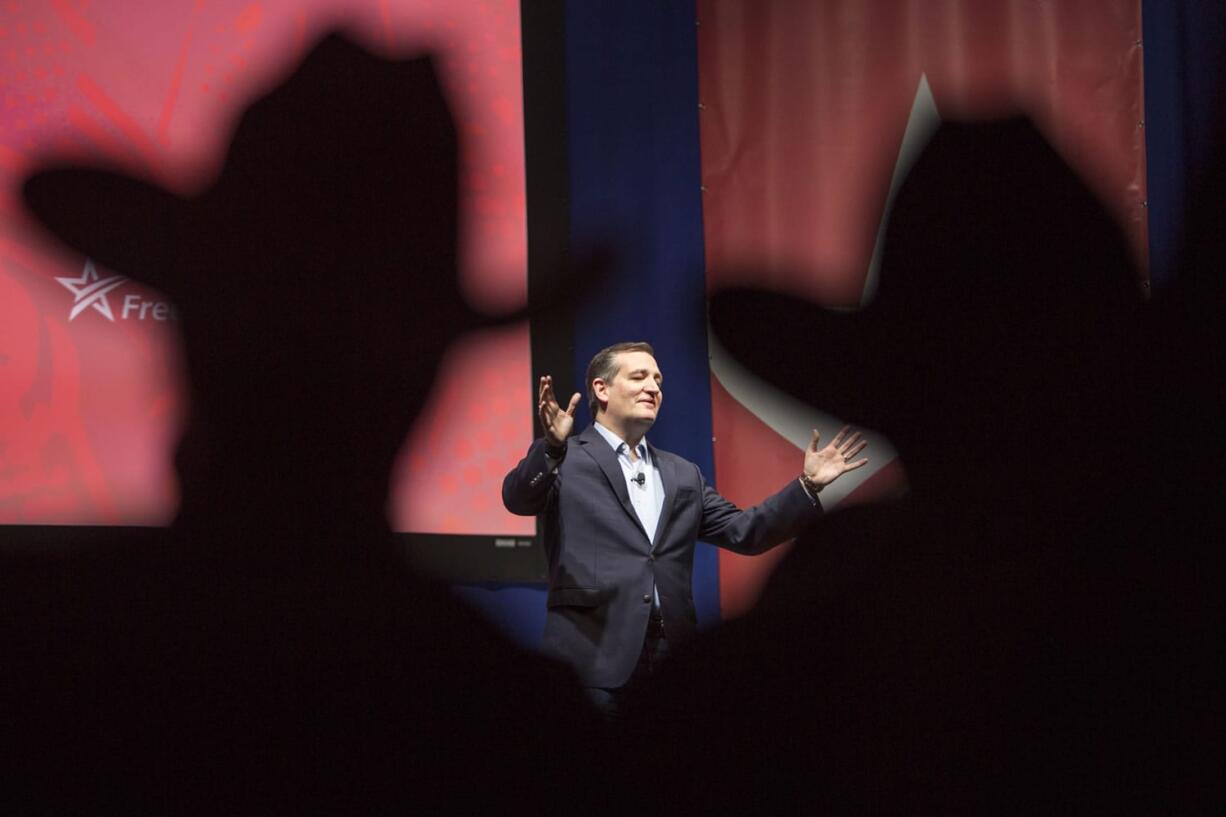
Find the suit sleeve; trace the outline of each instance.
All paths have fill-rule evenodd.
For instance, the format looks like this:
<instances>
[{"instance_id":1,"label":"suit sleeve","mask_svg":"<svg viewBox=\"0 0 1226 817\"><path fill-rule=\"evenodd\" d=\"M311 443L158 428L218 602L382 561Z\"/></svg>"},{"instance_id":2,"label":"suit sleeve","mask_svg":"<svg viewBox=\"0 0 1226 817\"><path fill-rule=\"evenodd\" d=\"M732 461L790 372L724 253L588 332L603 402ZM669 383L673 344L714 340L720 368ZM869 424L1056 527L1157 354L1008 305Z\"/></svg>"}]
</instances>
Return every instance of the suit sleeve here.
<instances>
[{"instance_id":1,"label":"suit sleeve","mask_svg":"<svg viewBox=\"0 0 1226 817\"><path fill-rule=\"evenodd\" d=\"M524 458L504 478L502 493L504 505L510 513L526 516L538 515L545 512L552 502L556 491L558 476L556 467L550 468L545 452L545 438L539 438L533 442Z\"/></svg>"},{"instance_id":2,"label":"suit sleeve","mask_svg":"<svg viewBox=\"0 0 1226 817\"><path fill-rule=\"evenodd\" d=\"M797 480L792 480L778 492L752 508L742 510L724 498L708 485L699 472L702 491L702 517L699 533L699 539L729 550L744 554L759 554L795 537L808 525L820 517L823 512L820 502L811 499Z\"/></svg>"}]
</instances>

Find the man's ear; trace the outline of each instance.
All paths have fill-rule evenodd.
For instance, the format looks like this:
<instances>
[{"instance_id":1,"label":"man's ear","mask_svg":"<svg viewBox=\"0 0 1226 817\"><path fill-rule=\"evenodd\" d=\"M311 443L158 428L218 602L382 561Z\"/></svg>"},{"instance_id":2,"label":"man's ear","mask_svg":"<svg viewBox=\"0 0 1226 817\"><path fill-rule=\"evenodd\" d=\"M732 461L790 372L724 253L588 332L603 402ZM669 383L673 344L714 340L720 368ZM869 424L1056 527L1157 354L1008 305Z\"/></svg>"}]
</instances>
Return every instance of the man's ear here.
<instances>
[{"instance_id":1,"label":"man's ear","mask_svg":"<svg viewBox=\"0 0 1226 817\"><path fill-rule=\"evenodd\" d=\"M592 382L592 389L601 410L607 408L608 398L608 385L606 381L601 378L594 378Z\"/></svg>"}]
</instances>

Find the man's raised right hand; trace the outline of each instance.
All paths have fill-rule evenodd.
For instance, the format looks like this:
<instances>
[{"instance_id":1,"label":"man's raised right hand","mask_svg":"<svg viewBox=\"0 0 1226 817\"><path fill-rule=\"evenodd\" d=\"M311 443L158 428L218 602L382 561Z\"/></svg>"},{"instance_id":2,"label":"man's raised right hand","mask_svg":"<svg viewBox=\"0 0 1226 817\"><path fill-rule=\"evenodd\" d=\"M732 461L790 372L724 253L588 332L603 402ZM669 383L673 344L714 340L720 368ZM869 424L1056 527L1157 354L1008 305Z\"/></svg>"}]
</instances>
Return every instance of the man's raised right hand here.
<instances>
[{"instance_id":1,"label":"man's raised right hand","mask_svg":"<svg viewBox=\"0 0 1226 817\"><path fill-rule=\"evenodd\" d=\"M574 427L574 414L581 396L577 392L573 394L566 409L561 408L554 393L551 376L547 375L540 378L538 412L547 444L552 449L563 448Z\"/></svg>"}]
</instances>

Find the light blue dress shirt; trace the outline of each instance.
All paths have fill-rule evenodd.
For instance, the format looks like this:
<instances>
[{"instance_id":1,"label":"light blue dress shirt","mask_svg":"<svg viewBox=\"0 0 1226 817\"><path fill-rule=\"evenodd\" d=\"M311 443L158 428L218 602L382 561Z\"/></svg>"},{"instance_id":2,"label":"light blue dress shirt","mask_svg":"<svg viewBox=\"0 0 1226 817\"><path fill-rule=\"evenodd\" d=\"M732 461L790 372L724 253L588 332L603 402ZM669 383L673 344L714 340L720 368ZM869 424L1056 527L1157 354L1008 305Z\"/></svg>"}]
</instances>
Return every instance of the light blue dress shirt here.
<instances>
[{"instance_id":1,"label":"light blue dress shirt","mask_svg":"<svg viewBox=\"0 0 1226 817\"><path fill-rule=\"evenodd\" d=\"M650 540L653 545L664 500L664 489L658 467L652 458L645 439L641 440L637 447L638 461L632 463L627 444L613 432L596 422L595 428L614 450L624 475L632 505ZM644 477L642 486L636 481L640 472Z\"/></svg>"},{"instance_id":2,"label":"light blue dress shirt","mask_svg":"<svg viewBox=\"0 0 1226 817\"><path fill-rule=\"evenodd\" d=\"M618 461L622 468L632 505L653 547L665 496L664 489L658 466L651 455L645 439L641 440L637 447L638 462L631 462L628 445L613 432L598 422L594 424L597 431L615 451ZM653 585L653 608L660 610L658 590ZM642 485L636 480L640 472L644 477Z\"/></svg>"}]
</instances>

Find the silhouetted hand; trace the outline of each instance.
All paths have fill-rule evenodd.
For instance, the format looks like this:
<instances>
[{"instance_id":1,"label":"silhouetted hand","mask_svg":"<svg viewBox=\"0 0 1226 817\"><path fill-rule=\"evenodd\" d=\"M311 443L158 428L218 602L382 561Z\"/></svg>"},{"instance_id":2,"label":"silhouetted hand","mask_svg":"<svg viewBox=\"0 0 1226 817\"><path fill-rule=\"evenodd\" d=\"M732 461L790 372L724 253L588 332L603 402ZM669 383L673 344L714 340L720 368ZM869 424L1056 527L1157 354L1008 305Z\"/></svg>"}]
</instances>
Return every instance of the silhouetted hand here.
<instances>
[{"instance_id":1,"label":"silhouetted hand","mask_svg":"<svg viewBox=\"0 0 1226 817\"><path fill-rule=\"evenodd\" d=\"M538 412L547 444L552 448L559 448L565 445L566 440L572 432L574 424L574 414L580 399L580 393L574 393L565 411L560 406L553 391L551 375L541 376L539 391Z\"/></svg>"},{"instance_id":2,"label":"silhouetted hand","mask_svg":"<svg viewBox=\"0 0 1226 817\"><path fill-rule=\"evenodd\" d=\"M831 483L845 472L859 468L868 462L867 457L856 460L851 459L867 446L867 441L862 440L859 431L849 433L850 427L845 425L825 448L817 449L821 434L814 428L812 439L805 452L804 463L804 475L820 489Z\"/></svg>"}]
</instances>

